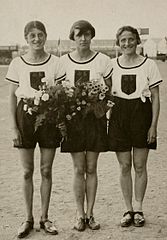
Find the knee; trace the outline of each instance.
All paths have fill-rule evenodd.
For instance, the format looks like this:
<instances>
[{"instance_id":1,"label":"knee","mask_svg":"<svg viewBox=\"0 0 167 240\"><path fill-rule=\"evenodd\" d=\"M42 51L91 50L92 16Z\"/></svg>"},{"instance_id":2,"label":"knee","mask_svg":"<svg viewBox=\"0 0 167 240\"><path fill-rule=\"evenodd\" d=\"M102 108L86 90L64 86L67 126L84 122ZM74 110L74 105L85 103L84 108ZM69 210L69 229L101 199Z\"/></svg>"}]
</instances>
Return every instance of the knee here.
<instances>
[{"instance_id":1,"label":"knee","mask_svg":"<svg viewBox=\"0 0 167 240\"><path fill-rule=\"evenodd\" d=\"M84 176L85 174L85 168L83 167L75 167L74 170L74 174L77 176Z\"/></svg>"},{"instance_id":2,"label":"knee","mask_svg":"<svg viewBox=\"0 0 167 240\"><path fill-rule=\"evenodd\" d=\"M24 176L23 174L24 180L31 180L33 175L33 169L27 169L25 170L24 171Z\"/></svg>"},{"instance_id":3,"label":"knee","mask_svg":"<svg viewBox=\"0 0 167 240\"><path fill-rule=\"evenodd\" d=\"M88 166L86 170L86 174L89 175L93 175L97 173L96 168L97 167L90 167Z\"/></svg>"},{"instance_id":4,"label":"knee","mask_svg":"<svg viewBox=\"0 0 167 240\"><path fill-rule=\"evenodd\" d=\"M124 163L126 164L121 164L120 166L121 170L121 174L124 176L126 176L130 174L131 170L131 164L129 163Z\"/></svg>"},{"instance_id":5,"label":"knee","mask_svg":"<svg viewBox=\"0 0 167 240\"><path fill-rule=\"evenodd\" d=\"M44 169L41 169L41 174L42 178L47 179L51 179L52 175L51 169L46 168L42 168Z\"/></svg>"},{"instance_id":6,"label":"knee","mask_svg":"<svg viewBox=\"0 0 167 240\"><path fill-rule=\"evenodd\" d=\"M139 175L140 177L143 173L144 172L146 171L146 167L139 164L137 164L134 166L135 172L135 173Z\"/></svg>"}]
</instances>

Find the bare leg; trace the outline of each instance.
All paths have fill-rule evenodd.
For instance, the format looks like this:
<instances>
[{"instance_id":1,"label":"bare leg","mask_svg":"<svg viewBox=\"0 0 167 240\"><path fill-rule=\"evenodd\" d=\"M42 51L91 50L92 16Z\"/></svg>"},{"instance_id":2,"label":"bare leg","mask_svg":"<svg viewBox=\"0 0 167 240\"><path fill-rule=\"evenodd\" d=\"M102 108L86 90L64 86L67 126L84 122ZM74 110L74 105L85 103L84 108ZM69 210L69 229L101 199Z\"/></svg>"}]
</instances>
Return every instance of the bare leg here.
<instances>
[{"instance_id":1,"label":"bare leg","mask_svg":"<svg viewBox=\"0 0 167 240\"><path fill-rule=\"evenodd\" d=\"M33 215L32 210L33 212L33 180L34 162L34 149L19 149L20 157L22 165L24 170L23 185L23 189L25 201L27 214L27 220L32 221Z\"/></svg>"},{"instance_id":2,"label":"bare leg","mask_svg":"<svg viewBox=\"0 0 167 240\"><path fill-rule=\"evenodd\" d=\"M93 209L95 201L97 188L98 183L97 172L97 161L99 154L100 153L92 152L87 152L86 155L86 188L87 206L87 210L86 214L89 219L91 215L92 217L93 215Z\"/></svg>"},{"instance_id":3,"label":"bare leg","mask_svg":"<svg viewBox=\"0 0 167 240\"><path fill-rule=\"evenodd\" d=\"M41 201L42 213L41 218L42 220L46 220L48 217L48 212L50 200L52 184L52 166L55 154L55 149L40 148L41 154L41 175L42 179L41 186L40 191L41 189Z\"/></svg>"},{"instance_id":4,"label":"bare leg","mask_svg":"<svg viewBox=\"0 0 167 240\"><path fill-rule=\"evenodd\" d=\"M147 167L146 169L148 154L149 150L145 148L145 149L134 148L134 160L135 178L135 187L134 185L135 193L135 201L136 199L135 206L135 210L138 211L142 211L142 205L146 189L147 185Z\"/></svg>"},{"instance_id":5,"label":"bare leg","mask_svg":"<svg viewBox=\"0 0 167 240\"><path fill-rule=\"evenodd\" d=\"M74 171L74 176L73 187L75 198L76 201L78 218L85 218L84 204L85 194L85 167L86 162L85 157L85 153L83 152L78 152L76 153L71 153L73 161Z\"/></svg>"},{"instance_id":6,"label":"bare leg","mask_svg":"<svg viewBox=\"0 0 167 240\"><path fill-rule=\"evenodd\" d=\"M120 183L122 191L126 206L128 212L129 211L133 211L132 202L132 194L133 190L132 185L132 180L131 171L132 159L131 152L116 152L117 156L120 166Z\"/></svg>"}]
</instances>

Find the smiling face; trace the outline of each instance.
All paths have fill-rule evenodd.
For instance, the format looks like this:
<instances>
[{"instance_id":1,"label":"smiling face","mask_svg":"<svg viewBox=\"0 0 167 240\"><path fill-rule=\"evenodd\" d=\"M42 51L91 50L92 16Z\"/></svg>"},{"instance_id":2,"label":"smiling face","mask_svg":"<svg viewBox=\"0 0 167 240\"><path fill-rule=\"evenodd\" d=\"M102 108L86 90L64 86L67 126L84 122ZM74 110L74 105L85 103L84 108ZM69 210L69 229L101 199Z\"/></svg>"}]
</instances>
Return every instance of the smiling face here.
<instances>
[{"instance_id":1,"label":"smiling face","mask_svg":"<svg viewBox=\"0 0 167 240\"><path fill-rule=\"evenodd\" d=\"M77 48L83 49L87 49L90 48L91 41L92 37L91 30L82 31L79 29L75 29L74 32L74 40L76 44Z\"/></svg>"},{"instance_id":2,"label":"smiling face","mask_svg":"<svg viewBox=\"0 0 167 240\"><path fill-rule=\"evenodd\" d=\"M120 34L119 39L119 45L121 49L123 54L130 55L132 55L136 53L137 43L138 45L136 35L129 31L124 31Z\"/></svg>"},{"instance_id":3,"label":"smiling face","mask_svg":"<svg viewBox=\"0 0 167 240\"><path fill-rule=\"evenodd\" d=\"M36 28L32 28L29 32L26 37L26 40L29 45L32 49L37 50L43 49L46 41L46 34L42 31Z\"/></svg>"}]
</instances>

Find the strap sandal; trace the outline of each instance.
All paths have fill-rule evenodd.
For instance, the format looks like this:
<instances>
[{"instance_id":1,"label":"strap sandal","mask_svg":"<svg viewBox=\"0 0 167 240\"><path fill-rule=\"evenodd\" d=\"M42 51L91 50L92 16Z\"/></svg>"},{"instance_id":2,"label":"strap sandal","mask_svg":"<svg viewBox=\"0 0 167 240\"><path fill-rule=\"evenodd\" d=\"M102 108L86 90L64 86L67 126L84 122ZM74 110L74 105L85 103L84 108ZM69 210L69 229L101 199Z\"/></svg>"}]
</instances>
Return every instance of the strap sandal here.
<instances>
[{"instance_id":1,"label":"strap sandal","mask_svg":"<svg viewBox=\"0 0 167 240\"><path fill-rule=\"evenodd\" d=\"M129 227L133 222L133 215L134 215L133 211L128 211L123 214L123 218L121 220L121 227Z\"/></svg>"},{"instance_id":2,"label":"strap sandal","mask_svg":"<svg viewBox=\"0 0 167 240\"><path fill-rule=\"evenodd\" d=\"M142 211L138 211L134 212L134 221L133 219L134 223L134 226L137 227L143 227L145 223L145 220L144 215Z\"/></svg>"},{"instance_id":3,"label":"strap sandal","mask_svg":"<svg viewBox=\"0 0 167 240\"><path fill-rule=\"evenodd\" d=\"M33 220L28 220L22 223L18 230L18 234L17 237L19 238L23 238L27 236L33 228L34 224L34 220L32 219Z\"/></svg>"},{"instance_id":4,"label":"strap sandal","mask_svg":"<svg viewBox=\"0 0 167 240\"><path fill-rule=\"evenodd\" d=\"M95 220L93 216L90 216L90 218L86 218L86 223L88 227L92 230L99 230L100 228L100 224L97 222Z\"/></svg>"},{"instance_id":5,"label":"strap sandal","mask_svg":"<svg viewBox=\"0 0 167 240\"><path fill-rule=\"evenodd\" d=\"M84 231L86 227L85 219L81 217L77 219L75 225L74 224L74 229L78 231Z\"/></svg>"},{"instance_id":6,"label":"strap sandal","mask_svg":"<svg viewBox=\"0 0 167 240\"><path fill-rule=\"evenodd\" d=\"M39 224L40 222L40 228L44 230L45 232L46 233L52 235L57 235L58 233L58 231L57 231L55 226L54 225L50 220L46 219L47 220L40 220Z\"/></svg>"}]
</instances>

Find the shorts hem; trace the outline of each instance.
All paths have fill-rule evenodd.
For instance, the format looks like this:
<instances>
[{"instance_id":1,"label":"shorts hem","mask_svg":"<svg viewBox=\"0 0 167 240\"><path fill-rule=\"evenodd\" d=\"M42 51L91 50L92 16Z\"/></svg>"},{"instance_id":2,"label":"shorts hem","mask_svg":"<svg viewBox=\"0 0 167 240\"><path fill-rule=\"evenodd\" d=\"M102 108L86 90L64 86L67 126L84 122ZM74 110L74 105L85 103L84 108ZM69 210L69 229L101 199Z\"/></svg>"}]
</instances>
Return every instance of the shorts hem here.
<instances>
[{"instance_id":1,"label":"shorts hem","mask_svg":"<svg viewBox=\"0 0 167 240\"><path fill-rule=\"evenodd\" d=\"M45 146L41 145L43 146L39 145L40 148L46 148L50 149L55 148L59 148L60 146L61 145L49 146Z\"/></svg>"},{"instance_id":2,"label":"shorts hem","mask_svg":"<svg viewBox=\"0 0 167 240\"><path fill-rule=\"evenodd\" d=\"M23 146L13 146L14 148L23 149L35 149L36 146L27 147Z\"/></svg>"},{"instance_id":3,"label":"shorts hem","mask_svg":"<svg viewBox=\"0 0 167 240\"><path fill-rule=\"evenodd\" d=\"M128 152L132 150L132 148L126 149L111 149L111 148L107 151L116 152Z\"/></svg>"},{"instance_id":4,"label":"shorts hem","mask_svg":"<svg viewBox=\"0 0 167 240\"><path fill-rule=\"evenodd\" d=\"M35 146L13 146L14 148L23 149L35 149L36 148L36 144ZM54 148L55 149L60 147L60 145L52 146L43 146L39 145L39 148L43 148L52 149Z\"/></svg>"},{"instance_id":5,"label":"shorts hem","mask_svg":"<svg viewBox=\"0 0 167 240\"><path fill-rule=\"evenodd\" d=\"M61 152L64 153L72 153L83 152L88 151L92 152L96 152L100 153L101 152L105 152L110 151L108 149L104 150L103 148L103 150L91 149L85 149L71 150L62 150L61 148Z\"/></svg>"},{"instance_id":6,"label":"shorts hem","mask_svg":"<svg viewBox=\"0 0 167 240\"><path fill-rule=\"evenodd\" d=\"M116 152L127 152L132 150L132 148L144 149L147 148L145 149L156 150L157 148L158 147L150 146L140 146L142 147L137 146L133 146L130 148L123 149L113 148L109 148L109 151Z\"/></svg>"}]
</instances>

